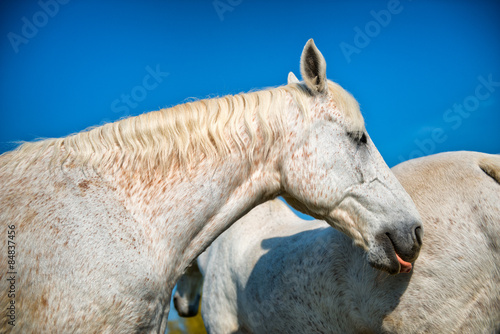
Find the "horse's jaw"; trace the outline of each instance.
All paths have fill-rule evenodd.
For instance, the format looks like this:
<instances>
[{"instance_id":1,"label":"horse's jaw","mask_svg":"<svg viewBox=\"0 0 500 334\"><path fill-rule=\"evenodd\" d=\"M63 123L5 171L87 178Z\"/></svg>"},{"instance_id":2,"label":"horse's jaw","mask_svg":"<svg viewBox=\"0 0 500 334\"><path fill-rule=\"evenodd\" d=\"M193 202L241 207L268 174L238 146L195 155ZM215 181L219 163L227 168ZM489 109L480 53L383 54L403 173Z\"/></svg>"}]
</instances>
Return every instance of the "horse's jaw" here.
<instances>
[{"instance_id":1,"label":"horse's jaw","mask_svg":"<svg viewBox=\"0 0 500 334\"><path fill-rule=\"evenodd\" d=\"M343 198L329 214L326 220L331 226L344 233L352 240L353 244L363 249L366 253L369 264L376 269L392 274L407 273L411 272L412 266L411 262L417 259L422 244L423 232L420 216L416 210L403 211L396 203L384 203L383 210L381 205L370 206L366 203L375 203L374 199L363 198L361 194L365 196L371 192L384 199L384 188L377 185L373 188L373 183L369 187L362 185L350 188L350 193ZM392 205L394 210L386 209Z\"/></svg>"}]
</instances>

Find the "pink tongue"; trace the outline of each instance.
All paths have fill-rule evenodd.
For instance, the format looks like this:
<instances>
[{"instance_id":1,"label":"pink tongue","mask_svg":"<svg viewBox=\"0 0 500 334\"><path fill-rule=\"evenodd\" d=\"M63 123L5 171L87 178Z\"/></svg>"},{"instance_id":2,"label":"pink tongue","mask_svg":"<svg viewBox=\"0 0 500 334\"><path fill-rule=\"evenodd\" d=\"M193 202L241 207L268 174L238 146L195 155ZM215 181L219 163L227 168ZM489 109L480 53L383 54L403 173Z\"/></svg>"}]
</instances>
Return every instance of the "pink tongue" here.
<instances>
[{"instance_id":1,"label":"pink tongue","mask_svg":"<svg viewBox=\"0 0 500 334\"><path fill-rule=\"evenodd\" d=\"M401 259L397 253L396 254L397 259L401 266L400 273L408 273L410 272L412 268L412 264Z\"/></svg>"}]
</instances>

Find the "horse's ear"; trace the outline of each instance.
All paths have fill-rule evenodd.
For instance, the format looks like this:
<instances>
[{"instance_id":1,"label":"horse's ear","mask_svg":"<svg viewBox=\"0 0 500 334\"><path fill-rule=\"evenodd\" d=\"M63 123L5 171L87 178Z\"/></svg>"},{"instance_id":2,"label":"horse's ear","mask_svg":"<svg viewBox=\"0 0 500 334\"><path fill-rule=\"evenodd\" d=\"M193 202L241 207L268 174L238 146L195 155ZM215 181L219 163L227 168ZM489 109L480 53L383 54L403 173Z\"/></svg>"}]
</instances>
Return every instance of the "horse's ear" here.
<instances>
[{"instance_id":1,"label":"horse's ear","mask_svg":"<svg viewBox=\"0 0 500 334\"><path fill-rule=\"evenodd\" d=\"M315 45L313 39L310 39L306 44L302 53L301 60L301 74L305 83L310 90L315 93L327 93L326 64L324 57Z\"/></svg>"},{"instance_id":2,"label":"horse's ear","mask_svg":"<svg viewBox=\"0 0 500 334\"><path fill-rule=\"evenodd\" d=\"M299 81L297 77L295 76L293 72L289 72L288 77L288 84L297 83L299 83Z\"/></svg>"}]
</instances>

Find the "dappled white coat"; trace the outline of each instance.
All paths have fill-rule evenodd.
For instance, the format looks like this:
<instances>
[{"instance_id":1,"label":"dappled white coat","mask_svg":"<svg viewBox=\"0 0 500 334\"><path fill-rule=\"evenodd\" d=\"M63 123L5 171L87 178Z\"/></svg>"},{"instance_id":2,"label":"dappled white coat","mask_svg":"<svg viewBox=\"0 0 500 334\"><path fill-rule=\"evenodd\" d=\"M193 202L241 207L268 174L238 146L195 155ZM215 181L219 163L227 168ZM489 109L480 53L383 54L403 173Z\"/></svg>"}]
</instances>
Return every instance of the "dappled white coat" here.
<instances>
[{"instance_id":1,"label":"dappled white coat","mask_svg":"<svg viewBox=\"0 0 500 334\"><path fill-rule=\"evenodd\" d=\"M500 328L500 157L470 152L456 152L436 155L406 162L394 167L393 171L415 202L422 216L426 233L420 255L411 273L392 276L367 266L364 251L352 245L351 240L322 221L305 221L297 217L279 200L266 203L254 209L220 237L199 259L200 267L206 276L203 287L202 312L209 333L492 333Z\"/></svg>"}]
</instances>

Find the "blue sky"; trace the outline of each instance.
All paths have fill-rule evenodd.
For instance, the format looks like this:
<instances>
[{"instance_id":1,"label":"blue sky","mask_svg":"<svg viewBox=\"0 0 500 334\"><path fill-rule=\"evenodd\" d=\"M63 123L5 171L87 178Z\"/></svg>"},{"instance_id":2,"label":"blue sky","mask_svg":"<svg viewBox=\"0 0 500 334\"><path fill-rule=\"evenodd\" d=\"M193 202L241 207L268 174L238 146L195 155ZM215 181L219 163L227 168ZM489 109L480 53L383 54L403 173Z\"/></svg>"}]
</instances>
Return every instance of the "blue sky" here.
<instances>
[{"instance_id":1,"label":"blue sky","mask_svg":"<svg viewBox=\"0 0 500 334\"><path fill-rule=\"evenodd\" d=\"M370 135L390 167L414 157L452 150L472 150L500 154L500 3L496 1L432 1L428 0L372 1L268 1L259 0L173 1L124 1L66 0L17 1L6 0L0 3L1 19L0 153L12 149L15 141L64 136L98 124L181 103L190 97L222 96L258 88L285 84L288 72L293 70L298 76L300 54L306 41L312 37L327 60L327 77L339 83L353 94L360 103Z\"/></svg>"},{"instance_id":2,"label":"blue sky","mask_svg":"<svg viewBox=\"0 0 500 334\"><path fill-rule=\"evenodd\" d=\"M299 72L299 57L305 41L312 37L326 58L328 77L350 90L360 103L370 135L390 166L416 156L452 150L474 150L500 154L500 115L498 106L500 94L500 5L495 1L309 1L305 2L229 0L211 1L122 1L42 0L38 1L1 1L1 28L0 153L13 148L13 141L64 136L98 124L180 103L189 97L202 97L242 92L257 88L285 84L288 71ZM150 71L160 73L158 80L146 79L146 90L143 81Z\"/></svg>"}]
</instances>

